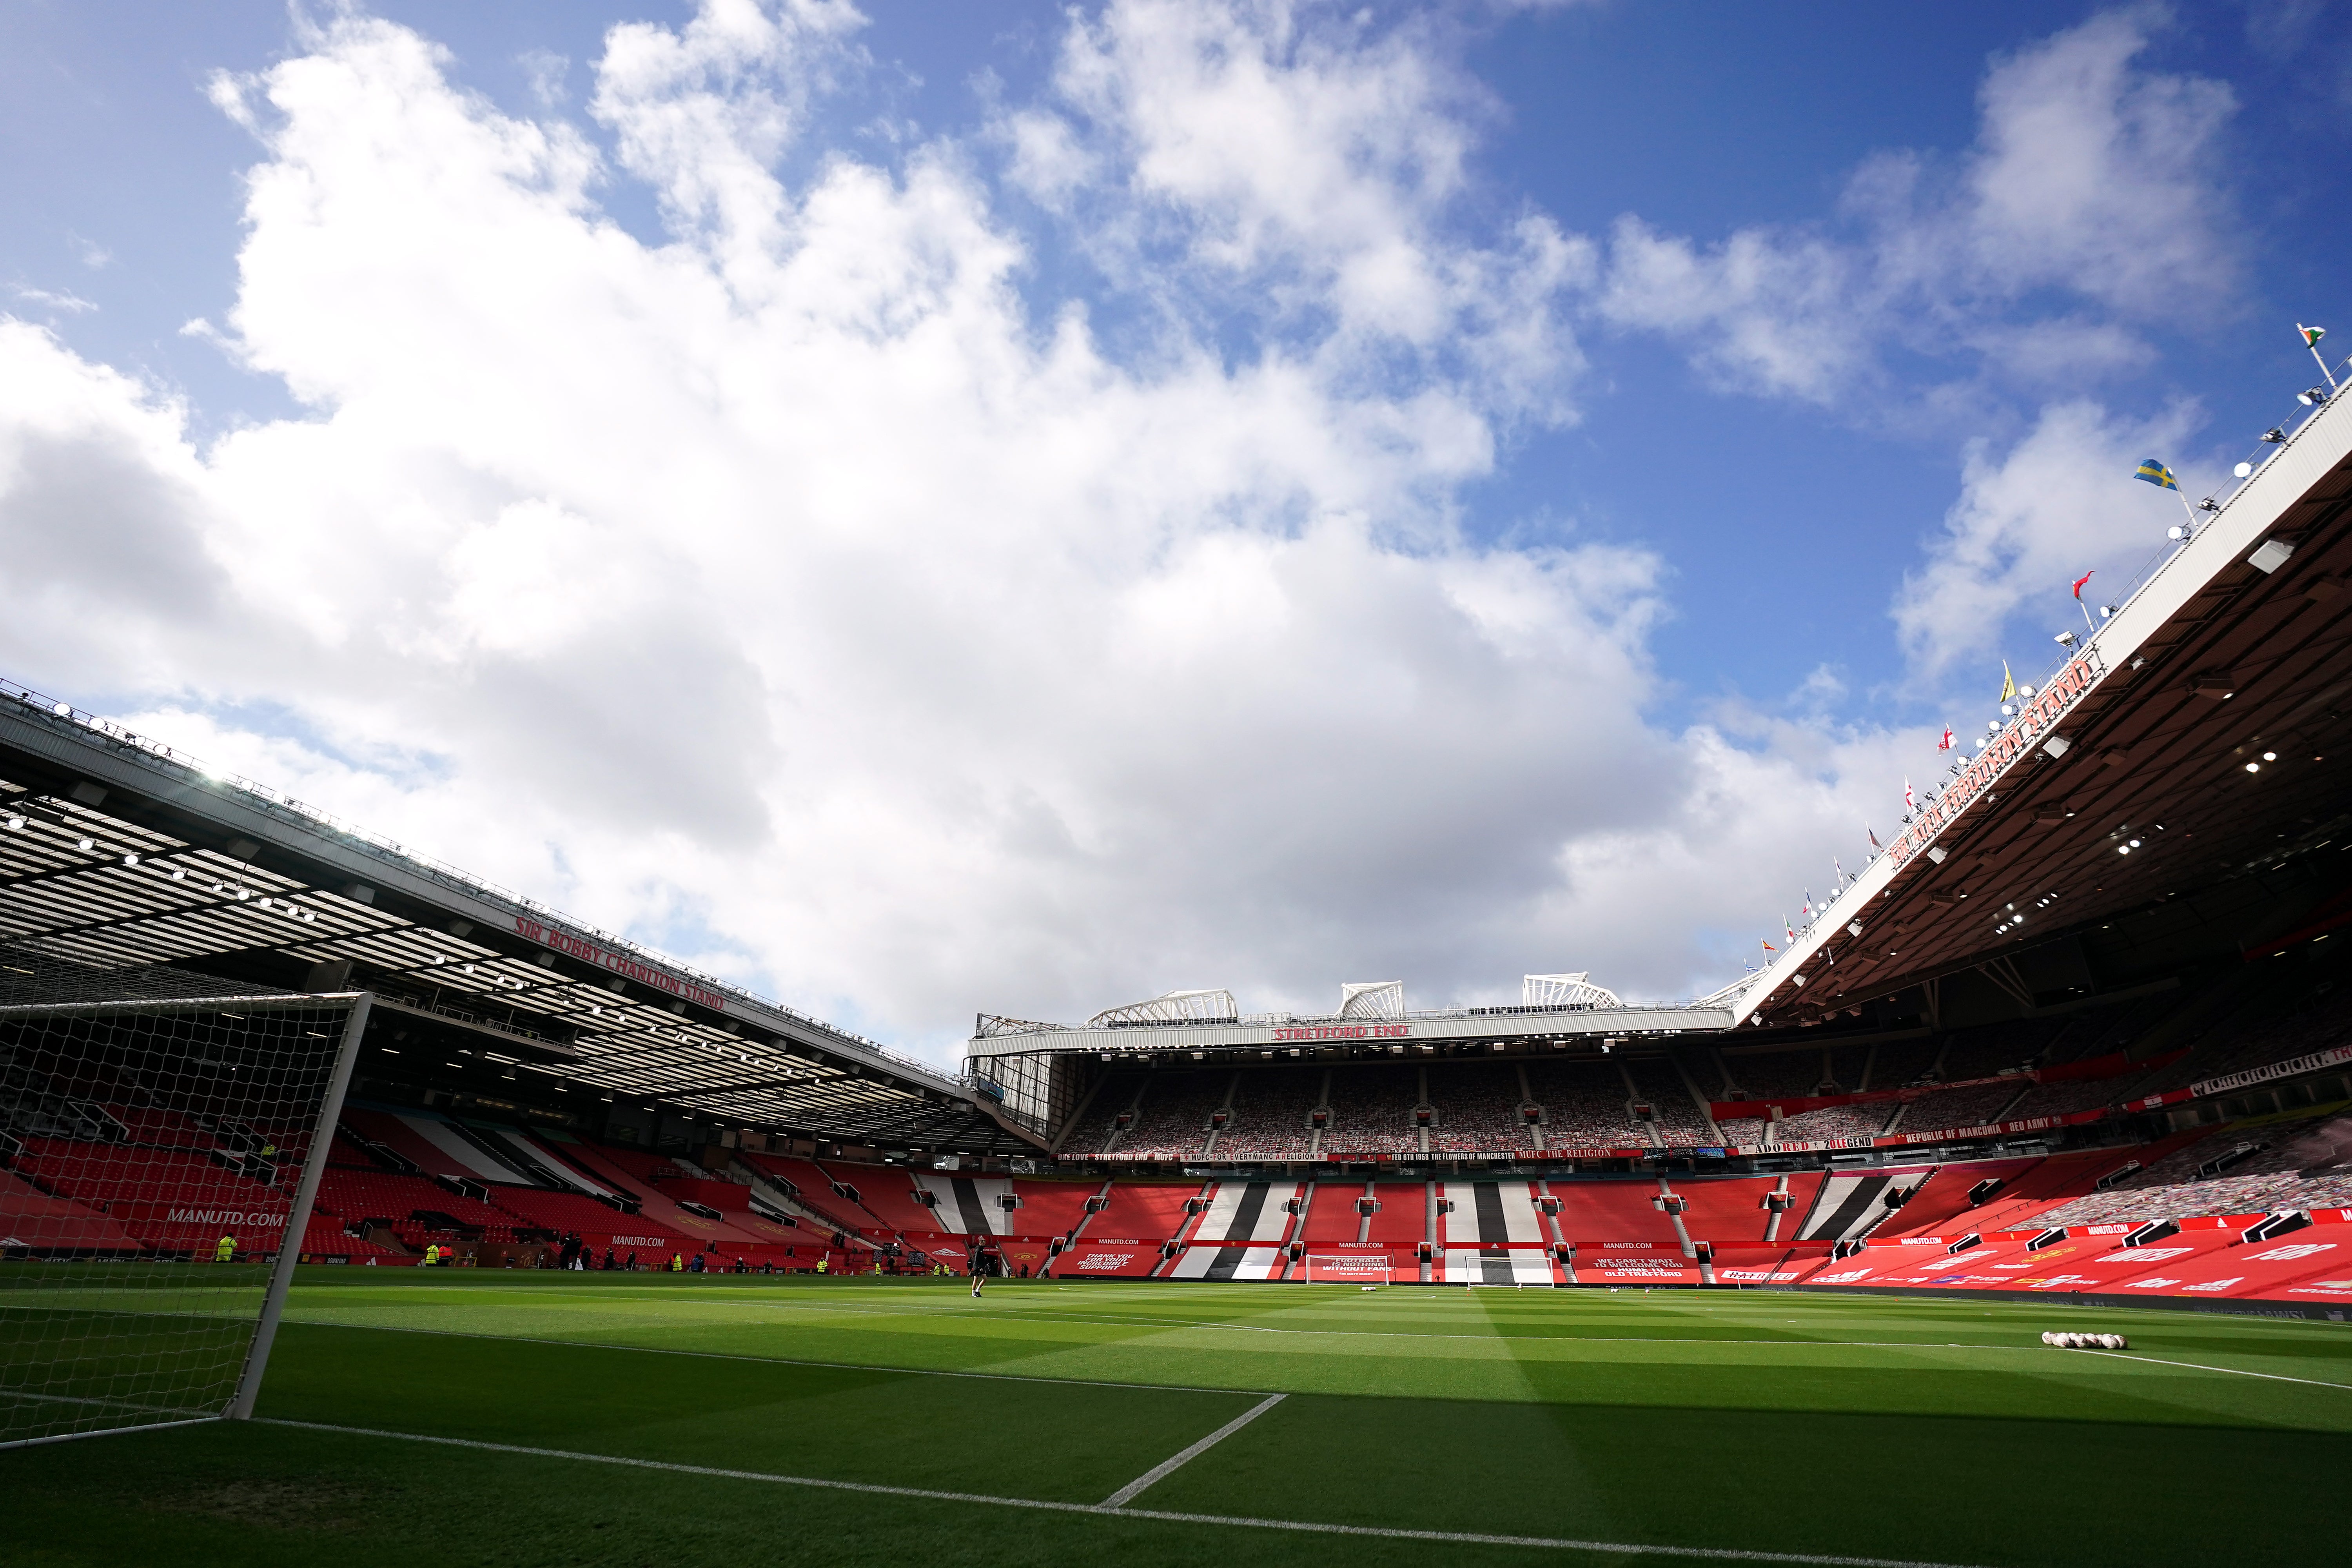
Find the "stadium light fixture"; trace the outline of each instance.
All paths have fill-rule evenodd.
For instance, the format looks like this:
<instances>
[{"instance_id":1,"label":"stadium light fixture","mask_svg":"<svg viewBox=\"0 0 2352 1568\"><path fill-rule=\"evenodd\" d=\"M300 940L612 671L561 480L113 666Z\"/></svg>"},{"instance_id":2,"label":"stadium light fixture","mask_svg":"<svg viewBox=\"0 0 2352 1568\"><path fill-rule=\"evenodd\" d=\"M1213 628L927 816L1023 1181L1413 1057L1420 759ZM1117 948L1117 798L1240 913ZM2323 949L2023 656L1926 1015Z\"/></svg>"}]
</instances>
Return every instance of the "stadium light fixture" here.
<instances>
[{"instance_id":1,"label":"stadium light fixture","mask_svg":"<svg viewBox=\"0 0 2352 1568\"><path fill-rule=\"evenodd\" d=\"M2179 542L2187 539L2189 535L2189 531L2185 525L2173 525L2168 530L2167 536L2169 540Z\"/></svg>"},{"instance_id":2,"label":"stadium light fixture","mask_svg":"<svg viewBox=\"0 0 2352 1568\"><path fill-rule=\"evenodd\" d=\"M2053 640L2063 647L2070 648L2076 645L2076 636L2069 630L2057 633ZM2179 530L2175 529L2174 533L2175 537L2179 537Z\"/></svg>"},{"instance_id":3,"label":"stadium light fixture","mask_svg":"<svg viewBox=\"0 0 2352 1568\"><path fill-rule=\"evenodd\" d=\"M2266 762L2273 762L2277 760L2275 752L2265 751L2263 754L2262 761Z\"/></svg>"},{"instance_id":4,"label":"stadium light fixture","mask_svg":"<svg viewBox=\"0 0 2352 1568\"><path fill-rule=\"evenodd\" d=\"M2328 389L2321 386L2312 386L2298 394L2297 398L2298 403L2307 407L2315 407L2325 403L2330 395Z\"/></svg>"},{"instance_id":5,"label":"stadium light fixture","mask_svg":"<svg viewBox=\"0 0 2352 1568\"><path fill-rule=\"evenodd\" d=\"M2118 611L2118 605L2110 604L2100 606L2098 613L2102 620L2110 618Z\"/></svg>"},{"instance_id":6,"label":"stadium light fixture","mask_svg":"<svg viewBox=\"0 0 2352 1568\"><path fill-rule=\"evenodd\" d=\"M2260 772L2261 763L2256 762L2251 762L2245 764L2245 770L2251 773Z\"/></svg>"},{"instance_id":7,"label":"stadium light fixture","mask_svg":"<svg viewBox=\"0 0 2352 1568\"><path fill-rule=\"evenodd\" d=\"M2284 444L2288 438L2282 427L2274 426L2265 432L2261 438L2265 444Z\"/></svg>"},{"instance_id":8,"label":"stadium light fixture","mask_svg":"<svg viewBox=\"0 0 2352 1568\"><path fill-rule=\"evenodd\" d=\"M2242 479L2250 477L2252 471L2252 466L2251 462L2242 461L2235 466L2233 473L2236 478Z\"/></svg>"},{"instance_id":9,"label":"stadium light fixture","mask_svg":"<svg viewBox=\"0 0 2352 1568\"><path fill-rule=\"evenodd\" d=\"M78 849L84 852L89 852L94 849L95 846L93 840L86 836L78 839L77 844Z\"/></svg>"}]
</instances>

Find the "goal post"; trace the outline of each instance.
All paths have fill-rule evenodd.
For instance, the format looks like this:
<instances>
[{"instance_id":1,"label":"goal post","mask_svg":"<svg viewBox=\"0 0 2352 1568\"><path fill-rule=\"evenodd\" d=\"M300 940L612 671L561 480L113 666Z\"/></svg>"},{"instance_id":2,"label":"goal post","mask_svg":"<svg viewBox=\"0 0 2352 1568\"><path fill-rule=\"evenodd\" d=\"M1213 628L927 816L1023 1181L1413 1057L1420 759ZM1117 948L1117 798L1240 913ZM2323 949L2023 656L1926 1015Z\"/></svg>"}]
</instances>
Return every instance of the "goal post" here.
<instances>
[{"instance_id":1,"label":"goal post","mask_svg":"<svg viewBox=\"0 0 2352 1568\"><path fill-rule=\"evenodd\" d=\"M295 1264L300 1258L371 999L367 993L288 994L166 969L104 970L0 944L0 1449L131 1429L251 1415Z\"/></svg>"},{"instance_id":2,"label":"goal post","mask_svg":"<svg viewBox=\"0 0 2352 1568\"><path fill-rule=\"evenodd\" d=\"M1307 1255L1305 1282L1315 1283L1355 1283L1371 1285L1386 1285L1391 1282L1391 1264L1388 1254L1383 1253Z\"/></svg>"}]
</instances>

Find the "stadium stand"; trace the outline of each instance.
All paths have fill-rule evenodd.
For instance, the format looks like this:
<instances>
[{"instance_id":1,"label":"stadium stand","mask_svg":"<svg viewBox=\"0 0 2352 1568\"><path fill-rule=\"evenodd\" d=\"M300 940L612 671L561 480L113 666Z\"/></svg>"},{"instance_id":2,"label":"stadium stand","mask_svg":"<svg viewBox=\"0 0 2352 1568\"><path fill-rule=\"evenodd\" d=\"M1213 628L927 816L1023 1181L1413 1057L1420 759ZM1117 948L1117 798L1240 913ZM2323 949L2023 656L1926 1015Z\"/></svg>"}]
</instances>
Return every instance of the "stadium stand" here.
<instances>
[{"instance_id":1,"label":"stadium stand","mask_svg":"<svg viewBox=\"0 0 2352 1568\"><path fill-rule=\"evenodd\" d=\"M1774 1143L1872 1138L1883 1132L1901 1102L1875 1100L1853 1104L1827 1107L1783 1118L1773 1133Z\"/></svg>"},{"instance_id":2,"label":"stadium stand","mask_svg":"<svg viewBox=\"0 0 2352 1568\"><path fill-rule=\"evenodd\" d=\"M1762 1201L1776 1186L1775 1179L1756 1177L1685 1179L1677 1176L1671 1183L1674 1193L1686 1200L1685 1226L1692 1237L1724 1243L1762 1243L1771 1215ZM1788 1179L1791 1204L1778 1236L1784 1241L1794 1240L1797 1220L1807 1211L1824 1178L1820 1173L1795 1173Z\"/></svg>"},{"instance_id":3,"label":"stadium stand","mask_svg":"<svg viewBox=\"0 0 2352 1568\"><path fill-rule=\"evenodd\" d=\"M2200 1137L2105 1191L2081 1195L2035 1217L2039 1223L2063 1226L2352 1206L2352 1117L2331 1114L2246 1127L2231 1126Z\"/></svg>"},{"instance_id":4,"label":"stadium stand","mask_svg":"<svg viewBox=\"0 0 2352 1568\"><path fill-rule=\"evenodd\" d=\"M1537 1060L1527 1066L1530 1088L1537 1103L1544 1109L1546 1141L1549 1145L1639 1148L1647 1144L1645 1133L1637 1127L1627 1106L1632 1097L1615 1061Z\"/></svg>"},{"instance_id":5,"label":"stadium stand","mask_svg":"<svg viewBox=\"0 0 2352 1568\"><path fill-rule=\"evenodd\" d=\"M853 1216L860 1211L845 1195L832 1192L834 1177L814 1161L747 1151L738 1154L739 1161L763 1176L779 1184L792 1201L845 1237L856 1237L862 1225Z\"/></svg>"},{"instance_id":6,"label":"stadium stand","mask_svg":"<svg viewBox=\"0 0 2352 1568\"><path fill-rule=\"evenodd\" d=\"M1521 1109L1518 1071L1512 1066L1474 1063L1429 1075L1429 1098L1433 1112L1429 1142L1433 1152L1531 1152L1535 1147Z\"/></svg>"},{"instance_id":7,"label":"stadium stand","mask_svg":"<svg viewBox=\"0 0 2352 1568\"><path fill-rule=\"evenodd\" d=\"M1150 1076L1142 1072L1113 1070L1094 1089L1081 1116L1061 1141L1061 1152L1074 1157L1113 1152L1121 1131L1119 1119L1128 1115L1139 1090L1143 1089Z\"/></svg>"},{"instance_id":8,"label":"stadium stand","mask_svg":"<svg viewBox=\"0 0 2352 1568\"><path fill-rule=\"evenodd\" d=\"M1653 1107L1656 1139L1665 1144L1687 1147L1717 1142L1672 1059L1664 1058L1627 1058L1622 1064L1638 1102Z\"/></svg>"},{"instance_id":9,"label":"stadium stand","mask_svg":"<svg viewBox=\"0 0 2352 1568\"><path fill-rule=\"evenodd\" d=\"M1310 1118L1320 1099L1328 1070L1318 1068L1283 1067L1266 1072L1244 1073L1228 1125L1218 1132L1213 1154L1220 1159L1297 1161L1309 1158L1316 1143Z\"/></svg>"},{"instance_id":10,"label":"stadium stand","mask_svg":"<svg viewBox=\"0 0 2352 1568\"><path fill-rule=\"evenodd\" d=\"M44 1189L27 1177L0 1169L0 1231L11 1237L38 1236L50 1253L105 1255L136 1252L141 1248L136 1238L94 1208Z\"/></svg>"},{"instance_id":11,"label":"stadium stand","mask_svg":"<svg viewBox=\"0 0 2352 1568\"><path fill-rule=\"evenodd\" d=\"M1654 1243L1679 1248L1680 1241L1670 1217L1654 1201L1661 1195L1655 1180L1586 1180L1549 1183L1551 1193L1562 1201L1559 1225L1565 1239L1581 1246L1587 1244ZM1772 1184L1750 1178L1747 1182L1759 1196Z\"/></svg>"},{"instance_id":12,"label":"stadium stand","mask_svg":"<svg viewBox=\"0 0 2352 1568\"><path fill-rule=\"evenodd\" d=\"M1370 1067L1341 1067L1332 1073L1330 1122L1320 1145L1326 1158L1417 1152L1422 1145L1412 1116L1420 1095L1417 1071L1410 1067L1381 1065Z\"/></svg>"},{"instance_id":13,"label":"stadium stand","mask_svg":"<svg viewBox=\"0 0 2352 1568\"><path fill-rule=\"evenodd\" d=\"M1206 1143L1213 1114L1223 1101L1234 1075L1231 1071L1164 1073L1152 1079L1134 1123L1120 1139L1117 1152L1128 1157L1180 1161L1199 1159Z\"/></svg>"}]
</instances>

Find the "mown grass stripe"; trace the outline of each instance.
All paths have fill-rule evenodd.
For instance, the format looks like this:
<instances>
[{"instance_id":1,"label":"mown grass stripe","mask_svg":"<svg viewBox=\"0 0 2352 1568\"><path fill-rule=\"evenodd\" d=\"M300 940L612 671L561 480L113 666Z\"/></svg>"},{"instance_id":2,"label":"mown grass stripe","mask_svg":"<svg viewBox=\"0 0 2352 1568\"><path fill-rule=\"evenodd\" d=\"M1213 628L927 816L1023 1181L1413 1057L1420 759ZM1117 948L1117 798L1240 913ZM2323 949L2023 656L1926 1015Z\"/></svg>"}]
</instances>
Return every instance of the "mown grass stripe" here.
<instances>
[{"instance_id":1,"label":"mown grass stripe","mask_svg":"<svg viewBox=\"0 0 2352 1568\"><path fill-rule=\"evenodd\" d=\"M259 1424L355 1436L682 1474L883 1496L1089 1516L1353 1537L1728 1562L1817 1565L1821 1568L1976 1568L1972 1565L1931 1561L1688 1546L1421 1530L1239 1516L1224 1516L1026 1499L796 1476L290 1419L260 1417Z\"/></svg>"}]
</instances>

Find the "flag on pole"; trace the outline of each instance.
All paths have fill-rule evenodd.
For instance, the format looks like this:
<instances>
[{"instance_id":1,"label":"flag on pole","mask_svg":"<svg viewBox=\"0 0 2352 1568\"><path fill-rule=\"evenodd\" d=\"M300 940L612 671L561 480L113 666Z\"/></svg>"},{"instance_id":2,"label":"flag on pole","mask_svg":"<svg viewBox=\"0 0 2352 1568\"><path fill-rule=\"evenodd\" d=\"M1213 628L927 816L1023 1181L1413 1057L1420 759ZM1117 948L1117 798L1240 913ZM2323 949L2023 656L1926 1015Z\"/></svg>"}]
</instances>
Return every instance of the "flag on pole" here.
<instances>
[{"instance_id":1,"label":"flag on pole","mask_svg":"<svg viewBox=\"0 0 2352 1568\"><path fill-rule=\"evenodd\" d=\"M1767 941L1761 941L1762 951L1767 953L1770 953L1776 951L1772 945Z\"/></svg>"},{"instance_id":2,"label":"flag on pole","mask_svg":"<svg viewBox=\"0 0 2352 1568\"><path fill-rule=\"evenodd\" d=\"M2004 658L2003 662L2004 680L2000 700L2005 703L2010 701L2016 696L2017 690L2010 668Z\"/></svg>"},{"instance_id":3,"label":"flag on pole","mask_svg":"<svg viewBox=\"0 0 2352 1568\"><path fill-rule=\"evenodd\" d=\"M1916 805L1912 786L1906 777L1905 781L1904 796L1906 812L1916 810Z\"/></svg>"},{"instance_id":4,"label":"flag on pole","mask_svg":"<svg viewBox=\"0 0 2352 1568\"><path fill-rule=\"evenodd\" d=\"M1846 874L1843 872L1842 863L1839 858L1833 856L1833 870L1837 879L1838 885L1843 886L1846 880Z\"/></svg>"},{"instance_id":5,"label":"flag on pole","mask_svg":"<svg viewBox=\"0 0 2352 1568\"><path fill-rule=\"evenodd\" d=\"M2079 603L2082 598L2082 593L2090 577L2095 574L2095 570L2086 572L2083 576L2073 582L2073 595Z\"/></svg>"},{"instance_id":6,"label":"flag on pole","mask_svg":"<svg viewBox=\"0 0 2352 1568\"><path fill-rule=\"evenodd\" d=\"M2136 472L2136 478L2164 489L2175 490L2179 489L2175 475L2157 458L2150 458L2144 460Z\"/></svg>"},{"instance_id":7,"label":"flag on pole","mask_svg":"<svg viewBox=\"0 0 2352 1568\"><path fill-rule=\"evenodd\" d=\"M1792 923L1788 922L1784 914L1783 920L1784 934L1789 943L1793 944L1796 940Z\"/></svg>"},{"instance_id":8,"label":"flag on pole","mask_svg":"<svg viewBox=\"0 0 2352 1568\"><path fill-rule=\"evenodd\" d=\"M1883 847L1875 837L1874 832L1866 827L1865 831L1866 837L1874 851L1879 850Z\"/></svg>"},{"instance_id":9,"label":"flag on pole","mask_svg":"<svg viewBox=\"0 0 2352 1568\"><path fill-rule=\"evenodd\" d=\"M1944 729L1938 746L1938 751L1948 751L1952 749L1955 743L1953 731L1948 723Z\"/></svg>"},{"instance_id":10,"label":"flag on pole","mask_svg":"<svg viewBox=\"0 0 2352 1568\"><path fill-rule=\"evenodd\" d=\"M2308 347L2315 350L2326 334L2326 329L2315 327L2307 327L2298 323L2298 331L2305 339Z\"/></svg>"}]
</instances>

